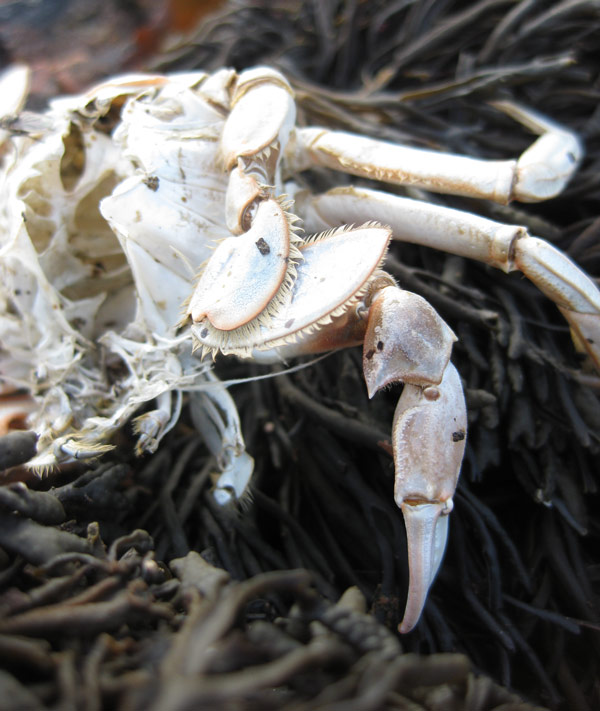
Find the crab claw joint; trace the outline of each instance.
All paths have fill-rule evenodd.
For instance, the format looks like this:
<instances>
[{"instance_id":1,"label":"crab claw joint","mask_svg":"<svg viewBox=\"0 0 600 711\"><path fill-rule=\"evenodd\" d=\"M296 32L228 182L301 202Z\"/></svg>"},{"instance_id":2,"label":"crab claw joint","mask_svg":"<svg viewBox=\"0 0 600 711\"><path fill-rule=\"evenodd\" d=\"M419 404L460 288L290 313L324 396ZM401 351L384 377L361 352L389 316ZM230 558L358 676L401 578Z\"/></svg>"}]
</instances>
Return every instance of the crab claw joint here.
<instances>
[{"instance_id":1,"label":"crab claw joint","mask_svg":"<svg viewBox=\"0 0 600 711\"><path fill-rule=\"evenodd\" d=\"M409 586L404 617L399 627L401 633L407 633L417 624L444 553L448 527L448 515L452 509L452 497L457 484L466 438L466 410L461 382L455 367L449 362L439 386L422 387L406 384L396 410L392 434L396 474L394 497L403 514L407 536L409 567Z\"/></svg>"}]
</instances>

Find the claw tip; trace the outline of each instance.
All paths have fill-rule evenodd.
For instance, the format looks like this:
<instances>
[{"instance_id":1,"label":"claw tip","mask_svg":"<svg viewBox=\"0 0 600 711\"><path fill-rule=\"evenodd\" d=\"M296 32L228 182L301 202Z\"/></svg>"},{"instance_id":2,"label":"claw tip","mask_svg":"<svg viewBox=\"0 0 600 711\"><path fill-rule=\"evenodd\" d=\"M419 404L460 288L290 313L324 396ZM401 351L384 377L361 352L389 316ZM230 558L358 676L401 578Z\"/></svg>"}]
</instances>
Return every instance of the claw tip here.
<instances>
[{"instance_id":1,"label":"claw tip","mask_svg":"<svg viewBox=\"0 0 600 711\"><path fill-rule=\"evenodd\" d=\"M398 632L401 634L406 634L412 631L416 625L417 620L413 621L407 621L406 622L404 618L398 626Z\"/></svg>"}]
</instances>

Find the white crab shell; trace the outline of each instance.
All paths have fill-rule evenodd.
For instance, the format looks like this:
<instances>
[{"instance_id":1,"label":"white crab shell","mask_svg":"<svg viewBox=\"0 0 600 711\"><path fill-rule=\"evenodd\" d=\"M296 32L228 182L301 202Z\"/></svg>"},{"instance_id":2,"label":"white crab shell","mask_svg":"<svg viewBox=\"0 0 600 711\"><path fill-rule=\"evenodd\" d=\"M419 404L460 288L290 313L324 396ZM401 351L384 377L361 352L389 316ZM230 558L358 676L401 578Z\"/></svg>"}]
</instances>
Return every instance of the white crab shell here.
<instances>
[{"instance_id":1,"label":"white crab shell","mask_svg":"<svg viewBox=\"0 0 600 711\"><path fill-rule=\"evenodd\" d=\"M212 75L197 73L171 76L168 82L130 76L101 86L94 93L54 101L45 115L41 134L17 136L4 143L0 180L0 371L2 386L24 388L41 404L28 424L39 433L38 455L31 465L40 468L53 466L58 460L103 452L110 435L127 421L143 403L178 389L193 388L204 380L207 366L191 356L191 336L178 337L175 328L199 267L210 255L216 241L228 234L224 219L226 176L219 157L219 141L228 112L228 89L235 72L224 69ZM120 124L110 133L111 109L124 101ZM159 423L161 437L177 419L180 402L175 398L170 423ZM152 432L147 449L157 446Z\"/></svg>"}]
</instances>

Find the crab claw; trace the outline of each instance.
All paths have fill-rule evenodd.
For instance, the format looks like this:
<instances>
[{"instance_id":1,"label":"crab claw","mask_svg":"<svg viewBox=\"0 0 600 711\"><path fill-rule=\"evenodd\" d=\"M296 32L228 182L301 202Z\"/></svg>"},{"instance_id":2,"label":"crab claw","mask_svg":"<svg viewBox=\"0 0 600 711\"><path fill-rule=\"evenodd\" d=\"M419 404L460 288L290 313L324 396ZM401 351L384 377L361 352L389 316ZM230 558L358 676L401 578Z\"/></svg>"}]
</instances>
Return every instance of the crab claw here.
<instances>
[{"instance_id":1,"label":"crab claw","mask_svg":"<svg viewBox=\"0 0 600 711\"><path fill-rule=\"evenodd\" d=\"M430 587L434 580L444 555L448 530L448 514L451 509L452 499L445 502L416 504L402 503L400 507L403 514L407 536L408 546L410 579L407 600L403 619L398 628L400 633L406 633L412 630L420 618Z\"/></svg>"},{"instance_id":2,"label":"crab claw","mask_svg":"<svg viewBox=\"0 0 600 711\"><path fill-rule=\"evenodd\" d=\"M460 379L453 365L448 363L441 383L437 386L422 387L406 384L396 410L392 433L396 474L394 497L403 514L407 535L409 566L409 586L404 617L399 627L400 633L406 633L416 625L423 609L429 589L434 579L442 559L447 538L448 518L453 506L452 497L457 484L466 441L466 408Z\"/></svg>"},{"instance_id":3,"label":"crab claw","mask_svg":"<svg viewBox=\"0 0 600 711\"><path fill-rule=\"evenodd\" d=\"M466 409L461 381L456 370L449 360L455 335L430 305L421 297L393 286L382 288L372 301L364 343L363 368L370 396L392 382L405 382L404 389L396 409L392 432L395 469L395 501L402 511L407 534L409 565L409 587L404 618L399 628L402 633L410 631L417 623L444 553L448 524L447 514L452 510L452 497L457 483L464 452L466 433Z\"/></svg>"}]
</instances>

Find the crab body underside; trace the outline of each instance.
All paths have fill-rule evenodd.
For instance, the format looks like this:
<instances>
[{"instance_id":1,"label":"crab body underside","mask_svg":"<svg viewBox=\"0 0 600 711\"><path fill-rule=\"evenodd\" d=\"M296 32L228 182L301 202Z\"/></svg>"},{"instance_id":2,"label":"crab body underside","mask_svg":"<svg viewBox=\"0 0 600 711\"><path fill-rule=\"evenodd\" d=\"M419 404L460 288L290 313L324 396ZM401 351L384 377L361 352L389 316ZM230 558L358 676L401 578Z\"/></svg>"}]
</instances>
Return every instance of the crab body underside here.
<instances>
[{"instance_id":1,"label":"crab body underside","mask_svg":"<svg viewBox=\"0 0 600 711\"><path fill-rule=\"evenodd\" d=\"M154 400L155 408L136 418L139 451L153 451L180 414L182 392L188 392L193 419L222 470L214 494L221 504L244 496L252 470L233 401L200 355L221 353L275 360L363 343L364 374L370 396L392 382L404 383L392 429L395 470L395 496L407 528L410 574L408 598L401 631L409 631L417 622L444 552L448 518L465 448L466 414L461 381L450 360L454 333L421 297L400 289L382 267L390 238L433 247L508 270L519 269L556 303L570 325L575 342L600 369L600 294L592 281L561 252L519 227L373 189L346 186L317 195L298 189L293 176L316 164L365 178L502 202L543 200L561 192L583 154L576 136L539 114L510 103L495 104L539 136L519 160L489 161L413 149L322 128L296 126L293 92L285 77L270 68L258 68L239 73L224 68L213 74L139 75L114 78L78 97L57 99L19 135L3 135L0 321L2 388L28 390L34 398L19 406L39 435L37 455L29 465L43 471L71 459L96 457L110 448L109 437L144 404ZM17 113L25 94L26 72L16 67L2 77L3 95L17 96L4 114ZM310 238L300 236L295 221L300 217Z\"/></svg>"}]
</instances>

